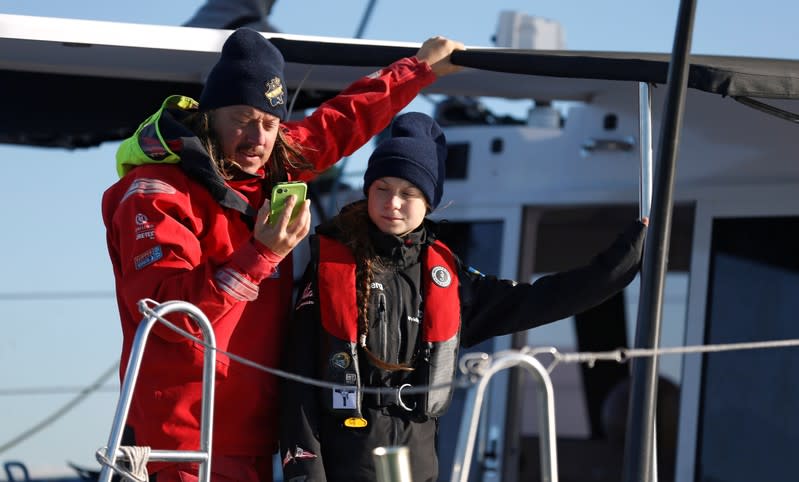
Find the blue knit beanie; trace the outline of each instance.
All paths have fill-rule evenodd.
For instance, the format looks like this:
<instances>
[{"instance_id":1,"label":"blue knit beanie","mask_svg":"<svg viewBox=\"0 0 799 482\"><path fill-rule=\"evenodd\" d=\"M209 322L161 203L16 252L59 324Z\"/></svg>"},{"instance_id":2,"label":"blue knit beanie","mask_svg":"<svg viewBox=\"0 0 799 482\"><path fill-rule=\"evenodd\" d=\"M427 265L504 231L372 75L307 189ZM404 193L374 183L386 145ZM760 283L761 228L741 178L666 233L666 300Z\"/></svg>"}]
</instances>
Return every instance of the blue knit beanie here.
<instances>
[{"instance_id":1,"label":"blue knit beanie","mask_svg":"<svg viewBox=\"0 0 799 482\"><path fill-rule=\"evenodd\" d=\"M445 175L445 164L447 152L445 136L438 124L430 116L420 113L412 112L398 116L392 125L390 137L379 144L370 157L364 177L363 191L366 195L371 184L376 180L383 177L397 177L409 181L422 191L432 209L436 208L441 200Z\"/></svg>"},{"instance_id":2,"label":"blue knit beanie","mask_svg":"<svg viewBox=\"0 0 799 482\"><path fill-rule=\"evenodd\" d=\"M199 100L199 111L207 111L221 107L236 105L247 105L276 116L282 121L287 117L286 98L287 94L284 78L284 60L280 51L259 33L249 28L239 28L228 37L223 46L220 58L209 73Z\"/></svg>"}]
</instances>

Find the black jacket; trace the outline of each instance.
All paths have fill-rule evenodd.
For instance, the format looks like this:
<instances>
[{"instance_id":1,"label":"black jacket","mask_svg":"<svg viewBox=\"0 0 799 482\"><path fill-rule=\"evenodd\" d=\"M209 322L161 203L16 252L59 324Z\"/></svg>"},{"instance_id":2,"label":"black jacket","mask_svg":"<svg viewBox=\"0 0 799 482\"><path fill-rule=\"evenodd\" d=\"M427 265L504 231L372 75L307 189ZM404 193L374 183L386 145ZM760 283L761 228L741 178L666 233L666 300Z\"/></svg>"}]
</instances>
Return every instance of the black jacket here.
<instances>
[{"instance_id":1,"label":"black jacket","mask_svg":"<svg viewBox=\"0 0 799 482\"><path fill-rule=\"evenodd\" d=\"M289 481L375 481L372 449L381 446L403 445L409 447L414 482L437 480L438 472L435 444L437 421L392 406L385 406L364 395L364 417L370 423L363 429L343 428L341 420L328 413L323 407L319 388L288 381L283 384L281 392L281 454L285 479ZM517 332L565 318L595 306L624 288L637 275L646 227L636 221L609 247L584 267L545 276L530 284L484 276L457 260L461 303L461 345L468 347L495 336ZM426 220L422 227L404 238L381 233L372 225L370 234L386 267L376 274L373 281L382 284L382 290L373 290L368 309L370 332L367 342L368 350L389 363L406 363L412 360L419 339L418 318L420 307L420 252L434 239L435 223ZM304 276L289 333L285 370L320 380L321 325L317 292L318 243L312 238L312 258ZM413 381L413 372L386 372L373 367L365 356L360 356L361 378L366 387L396 386ZM329 224L317 227L317 233L340 239L345 235Z\"/></svg>"}]
</instances>

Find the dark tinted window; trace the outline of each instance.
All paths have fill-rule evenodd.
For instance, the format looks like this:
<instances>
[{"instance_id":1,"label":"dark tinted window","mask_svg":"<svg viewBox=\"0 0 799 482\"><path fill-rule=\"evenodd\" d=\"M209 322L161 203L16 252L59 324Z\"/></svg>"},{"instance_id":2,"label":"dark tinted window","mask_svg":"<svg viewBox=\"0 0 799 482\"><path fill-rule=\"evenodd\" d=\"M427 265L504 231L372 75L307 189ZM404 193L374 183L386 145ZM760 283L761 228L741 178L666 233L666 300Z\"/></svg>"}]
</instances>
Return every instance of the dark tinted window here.
<instances>
[{"instance_id":1,"label":"dark tinted window","mask_svg":"<svg viewBox=\"0 0 799 482\"><path fill-rule=\"evenodd\" d=\"M466 179L468 175L469 151L469 143L451 143L447 145L446 174L446 179Z\"/></svg>"},{"instance_id":2,"label":"dark tinted window","mask_svg":"<svg viewBox=\"0 0 799 482\"><path fill-rule=\"evenodd\" d=\"M708 354L704 359L703 387L697 458L697 480L735 482L796 480L795 450L799 443L799 385L795 380L799 369L799 348L776 348ZM706 344L760 341L799 338L799 257L796 253L799 242L799 217L724 219L714 221L706 335Z\"/></svg>"},{"instance_id":3,"label":"dark tinted window","mask_svg":"<svg viewBox=\"0 0 799 482\"><path fill-rule=\"evenodd\" d=\"M439 238L448 246L467 264L486 274L497 275L500 267L500 251L502 244L502 221L483 221L479 222L440 222Z\"/></svg>"}]
</instances>

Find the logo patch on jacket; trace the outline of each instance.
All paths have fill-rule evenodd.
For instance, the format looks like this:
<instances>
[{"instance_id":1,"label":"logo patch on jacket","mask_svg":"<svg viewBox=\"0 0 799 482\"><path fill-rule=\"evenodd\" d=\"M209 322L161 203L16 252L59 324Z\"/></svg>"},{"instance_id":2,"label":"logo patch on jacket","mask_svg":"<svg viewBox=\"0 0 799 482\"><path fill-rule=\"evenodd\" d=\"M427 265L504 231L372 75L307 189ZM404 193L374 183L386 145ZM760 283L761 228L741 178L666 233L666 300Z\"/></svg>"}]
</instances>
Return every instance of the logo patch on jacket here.
<instances>
[{"instance_id":1,"label":"logo patch on jacket","mask_svg":"<svg viewBox=\"0 0 799 482\"><path fill-rule=\"evenodd\" d=\"M307 305L311 305L314 304L313 294L313 290L310 281L305 287L296 305L295 310Z\"/></svg>"},{"instance_id":2,"label":"logo patch on jacket","mask_svg":"<svg viewBox=\"0 0 799 482\"><path fill-rule=\"evenodd\" d=\"M146 215L142 213L138 213L135 217L136 229L136 240L151 239L155 239L155 226L150 223Z\"/></svg>"},{"instance_id":3,"label":"logo patch on jacket","mask_svg":"<svg viewBox=\"0 0 799 482\"><path fill-rule=\"evenodd\" d=\"M145 267L159 260L163 257L162 247L160 245L149 249L138 255L133 258L135 270L140 270Z\"/></svg>"},{"instance_id":4,"label":"logo patch on jacket","mask_svg":"<svg viewBox=\"0 0 799 482\"><path fill-rule=\"evenodd\" d=\"M447 269L443 266L434 266L431 271L431 277L433 282L440 287L445 288L450 285L452 280L451 275Z\"/></svg>"},{"instance_id":5,"label":"logo patch on jacket","mask_svg":"<svg viewBox=\"0 0 799 482\"><path fill-rule=\"evenodd\" d=\"M292 462L296 463L297 459L313 459L317 458L317 455L298 446L295 446L293 454L288 448L282 462L284 468L288 463Z\"/></svg>"},{"instance_id":6,"label":"logo patch on jacket","mask_svg":"<svg viewBox=\"0 0 799 482\"><path fill-rule=\"evenodd\" d=\"M339 352L332 355L330 359L330 363L332 367L340 369L345 369L349 367L351 362L351 358L350 355L344 352Z\"/></svg>"}]
</instances>

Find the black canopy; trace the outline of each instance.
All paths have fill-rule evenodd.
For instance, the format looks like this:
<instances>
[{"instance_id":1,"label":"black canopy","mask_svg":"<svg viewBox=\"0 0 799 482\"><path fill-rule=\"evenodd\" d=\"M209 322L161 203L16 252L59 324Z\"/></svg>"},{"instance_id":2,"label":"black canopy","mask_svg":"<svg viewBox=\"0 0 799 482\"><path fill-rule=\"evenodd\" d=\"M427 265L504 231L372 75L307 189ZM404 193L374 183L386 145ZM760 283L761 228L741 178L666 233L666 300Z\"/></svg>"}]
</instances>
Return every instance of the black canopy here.
<instances>
[{"instance_id":1,"label":"black canopy","mask_svg":"<svg viewBox=\"0 0 799 482\"><path fill-rule=\"evenodd\" d=\"M22 34L0 34L0 89L5 93L0 124L0 142L66 148L84 147L124 138L170 94L199 95L203 77L216 59L227 32L183 27L157 27L170 34L159 47L93 40L90 44L79 41L29 38ZM477 48L453 54L453 62L470 68L438 80L426 92L452 95L483 96L539 100L589 100L598 93L618 87L620 81L665 84L669 58L667 54L520 50ZM418 45L282 36L271 37L287 59L286 78L290 92L303 84L294 106L295 110L316 106L362 75L416 52ZM717 56L692 56L688 87L733 98L799 99L799 61ZM184 40L175 45L185 44L184 36L203 40L217 47L193 50L182 46L169 47L167 40ZM16 16L0 15L0 26ZM128 30L137 28L131 24L123 24Z\"/></svg>"}]
</instances>

